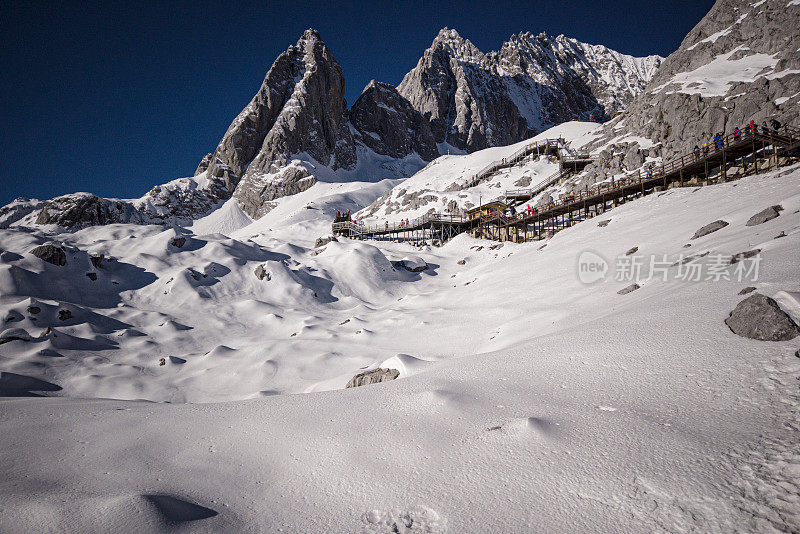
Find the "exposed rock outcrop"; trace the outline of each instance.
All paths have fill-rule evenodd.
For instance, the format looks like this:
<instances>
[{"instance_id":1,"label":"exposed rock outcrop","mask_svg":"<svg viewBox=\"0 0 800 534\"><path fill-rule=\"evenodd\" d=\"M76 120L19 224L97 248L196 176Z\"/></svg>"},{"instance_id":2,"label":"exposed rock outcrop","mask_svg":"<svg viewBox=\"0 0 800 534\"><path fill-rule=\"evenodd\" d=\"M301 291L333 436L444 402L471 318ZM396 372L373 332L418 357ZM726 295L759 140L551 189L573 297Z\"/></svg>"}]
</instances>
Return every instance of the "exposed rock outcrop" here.
<instances>
[{"instance_id":1,"label":"exposed rock outcrop","mask_svg":"<svg viewBox=\"0 0 800 534\"><path fill-rule=\"evenodd\" d=\"M758 124L772 117L777 117L785 124L800 125L800 32L786 30L797 27L800 16L800 4L793 2L751 2L743 0L718 0L706 16L687 34L678 50L665 59L644 91L632 100L623 114L606 125L602 136L588 148L598 148L607 145L610 141L632 135L649 140L657 145L666 159L690 152L694 146L710 141L716 132L732 130L753 120ZM598 176L611 171L606 164Z\"/></svg>"},{"instance_id":2,"label":"exposed rock outcrop","mask_svg":"<svg viewBox=\"0 0 800 534\"><path fill-rule=\"evenodd\" d=\"M338 242L338 239L334 236L329 236L325 237L321 237L316 239L314 246L316 248L322 247L331 242Z\"/></svg>"},{"instance_id":3,"label":"exposed rock outcrop","mask_svg":"<svg viewBox=\"0 0 800 534\"><path fill-rule=\"evenodd\" d=\"M438 157L439 153L428 123L416 109L391 85L372 80L353 105L350 114L350 119L355 129L358 140L378 154L401 158L416 152L423 160L430 161Z\"/></svg>"},{"instance_id":4,"label":"exposed rock outcrop","mask_svg":"<svg viewBox=\"0 0 800 534\"><path fill-rule=\"evenodd\" d=\"M396 379L399 375L399 371L394 369L384 368L376 368L356 375L347 383L346 388L351 388L388 381Z\"/></svg>"},{"instance_id":5,"label":"exposed rock outcrop","mask_svg":"<svg viewBox=\"0 0 800 534\"><path fill-rule=\"evenodd\" d=\"M31 254L50 264L58 266L64 266L67 262L66 252L64 248L51 244L45 244L37 247L31 250Z\"/></svg>"}]
</instances>

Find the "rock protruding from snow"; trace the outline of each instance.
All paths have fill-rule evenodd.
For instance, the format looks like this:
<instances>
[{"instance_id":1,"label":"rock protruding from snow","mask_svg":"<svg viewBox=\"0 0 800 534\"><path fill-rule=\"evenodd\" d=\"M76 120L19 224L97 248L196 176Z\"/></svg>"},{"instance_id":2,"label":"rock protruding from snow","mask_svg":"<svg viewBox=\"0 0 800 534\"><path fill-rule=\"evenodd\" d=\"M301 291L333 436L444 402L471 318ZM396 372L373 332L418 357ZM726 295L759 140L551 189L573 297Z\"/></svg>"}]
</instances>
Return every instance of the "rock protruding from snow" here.
<instances>
[{"instance_id":1,"label":"rock protruding from snow","mask_svg":"<svg viewBox=\"0 0 800 534\"><path fill-rule=\"evenodd\" d=\"M55 198L46 202L37 217L36 223L44 225L53 224L69 229L126 222L131 219L132 206L122 201L115 201L98 197L94 195L85 193L76 193Z\"/></svg>"},{"instance_id":2,"label":"rock protruding from snow","mask_svg":"<svg viewBox=\"0 0 800 534\"><path fill-rule=\"evenodd\" d=\"M730 224L723 220L718 220L704 226L697 230L691 239L697 239L699 238L717 231L727 226Z\"/></svg>"},{"instance_id":3,"label":"rock protruding from snow","mask_svg":"<svg viewBox=\"0 0 800 534\"><path fill-rule=\"evenodd\" d=\"M619 295L624 295L632 292L636 290L640 289L640 285L636 283L633 283L628 286L622 289L617 292Z\"/></svg>"},{"instance_id":4,"label":"rock protruding from snow","mask_svg":"<svg viewBox=\"0 0 800 534\"><path fill-rule=\"evenodd\" d=\"M429 267L427 263L419 257L413 256L405 256L399 263L403 268L411 272L421 272L425 270Z\"/></svg>"},{"instance_id":5,"label":"rock protruding from snow","mask_svg":"<svg viewBox=\"0 0 800 534\"><path fill-rule=\"evenodd\" d=\"M773 299L759 293L755 293L746 299L740 302L725 321L726 325L736 334L747 338L765 341L783 341L790 340L800 335L800 328L778 305Z\"/></svg>"},{"instance_id":6,"label":"rock protruding from snow","mask_svg":"<svg viewBox=\"0 0 800 534\"><path fill-rule=\"evenodd\" d=\"M401 158L416 152L424 161L431 161L439 156L439 152L427 121L393 86L373 80L367 86L354 104L350 112L350 119L357 132L357 139L378 154Z\"/></svg>"},{"instance_id":7,"label":"rock protruding from snow","mask_svg":"<svg viewBox=\"0 0 800 534\"><path fill-rule=\"evenodd\" d=\"M58 266L63 266L67 264L66 250L62 247L51 244L45 244L32 249L30 253L48 263Z\"/></svg>"},{"instance_id":8,"label":"rock protruding from snow","mask_svg":"<svg viewBox=\"0 0 800 534\"><path fill-rule=\"evenodd\" d=\"M747 221L746 226L753 226L757 225L762 224L778 217L783 209L781 205L776 205L767 208L754 215Z\"/></svg>"},{"instance_id":9,"label":"rock protruding from snow","mask_svg":"<svg viewBox=\"0 0 800 534\"><path fill-rule=\"evenodd\" d=\"M388 381L396 379L400 374L398 370L386 368L376 368L356 375L347 383L346 388L351 388Z\"/></svg>"},{"instance_id":10,"label":"rock protruding from snow","mask_svg":"<svg viewBox=\"0 0 800 534\"><path fill-rule=\"evenodd\" d=\"M321 237L316 239L314 247L318 248L322 247L331 242L338 242L338 239L334 236L330 236L326 237Z\"/></svg>"},{"instance_id":11,"label":"rock protruding from snow","mask_svg":"<svg viewBox=\"0 0 800 534\"><path fill-rule=\"evenodd\" d=\"M254 273L256 277L260 280L264 280L271 281L271 275L262 263L255 268Z\"/></svg>"}]
</instances>

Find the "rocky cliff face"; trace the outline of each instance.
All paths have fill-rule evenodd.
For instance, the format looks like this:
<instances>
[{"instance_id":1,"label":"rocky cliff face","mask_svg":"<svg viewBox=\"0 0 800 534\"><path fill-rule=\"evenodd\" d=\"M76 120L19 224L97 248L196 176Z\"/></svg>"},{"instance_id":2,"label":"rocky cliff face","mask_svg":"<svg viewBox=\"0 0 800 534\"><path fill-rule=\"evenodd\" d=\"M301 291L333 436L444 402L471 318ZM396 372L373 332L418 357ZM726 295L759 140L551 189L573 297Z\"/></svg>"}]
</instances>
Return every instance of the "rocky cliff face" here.
<instances>
[{"instance_id":1,"label":"rocky cliff face","mask_svg":"<svg viewBox=\"0 0 800 534\"><path fill-rule=\"evenodd\" d=\"M428 123L392 85L373 81L364 90L354 104L350 112L350 119L355 131L356 139L378 154L401 158L415 152L424 160L430 161L440 156Z\"/></svg>"},{"instance_id":2,"label":"rocky cliff face","mask_svg":"<svg viewBox=\"0 0 800 534\"><path fill-rule=\"evenodd\" d=\"M458 148L469 151L517 142L553 125L570 120L588 120L592 113L598 121L606 119L621 109L644 88L660 64L661 57L633 58L600 46L589 45L561 36L552 39L545 34L522 33L514 36L497 52L483 53L454 30L443 29L413 70L409 72L398 87L398 91L431 123L431 129L438 143L446 142Z\"/></svg>"},{"instance_id":3,"label":"rocky cliff face","mask_svg":"<svg viewBox=\"0 0 800 534\"><path fill-rule=\"evenodd\" d=\"M606 125L604 134L593 146L598 147L636 136L656 145L656 151L666 159L689 151L696 145L709 141L715 132L732 130L753 120L759 123L775 116L784 124L800 125L800 31L800 3L774 0L751 2L740 0L719 0L705 17L689 32L678 50L666 58L644 92L634 99L623 114Z\"/></svg>"},{"instance_id":4,"label":"rocky cliff face","mask_svg":"<svg viewBox=\"0 0 800 534\"><path fill-rule=\"evenodd\" d=\"M344 92L345 84L342 69L316 30L307 30L296 44L280 55L269 70L257 94L233 122L210 158L207 171L209 176L222 179L238 200L244 211L254 217L262 216L270 200L311 186L314 182L311 174L298 167L286 168L294 154L305 153L319 163L332 169L351 168L356 164L355 146L347 122Z\"/></svg>"}]
</instances>

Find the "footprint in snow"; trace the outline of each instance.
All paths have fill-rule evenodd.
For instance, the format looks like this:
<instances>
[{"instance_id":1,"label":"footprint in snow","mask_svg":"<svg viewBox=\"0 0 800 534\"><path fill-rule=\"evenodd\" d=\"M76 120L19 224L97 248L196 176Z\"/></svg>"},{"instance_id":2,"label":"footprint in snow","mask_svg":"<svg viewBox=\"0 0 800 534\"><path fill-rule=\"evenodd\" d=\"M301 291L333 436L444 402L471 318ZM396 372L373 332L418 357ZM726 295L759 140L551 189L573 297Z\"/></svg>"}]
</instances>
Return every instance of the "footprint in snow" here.
<instances>
[{"instance_id":1,"label":"footprint in snow","mask_svg":"<svg viewBox=\"0 0 800 534\"><path fill-rule=\"evenodd\" d=\"M446 519L433 510L423 506L416 506L408 510L397 509L387 510L371 510L364 513L361 517L363 532L374 534L389 534L393 533L404 534L442 534L447 532L447 523Z\"/></svg>"}]
</instances>

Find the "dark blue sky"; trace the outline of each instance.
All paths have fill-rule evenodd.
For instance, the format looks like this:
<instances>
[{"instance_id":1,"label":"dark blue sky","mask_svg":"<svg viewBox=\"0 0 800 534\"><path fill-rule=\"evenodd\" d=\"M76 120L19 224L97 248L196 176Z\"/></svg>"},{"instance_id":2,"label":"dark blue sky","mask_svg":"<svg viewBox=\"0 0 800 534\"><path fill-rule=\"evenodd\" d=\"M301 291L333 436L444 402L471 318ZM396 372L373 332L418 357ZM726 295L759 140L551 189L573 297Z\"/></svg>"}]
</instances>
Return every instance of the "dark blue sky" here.
<instances>
[{"instance_id":1,"label":"dark blue sky","mask_svg":"<svg viewBox=\"0 0 800 534\"><path fill-rule=\"evenodd\" d=\"M484 51L497 49L511 34L521 31L559 33L635 55L668 54L677 48L684 36L710 8L713 1L679 0L600 2L592 0L537 2L352 2L344 4L321 2L177 2L64 3L4 2L0 19L0 81L3 160L0 169L0 206L17 196L47 198L74 191L89 191L103 196L138 197L155 184L192 174L203 154L212 151L234 117L253 96L274 59L310 27L318 29L344 70L349 105L372 78L397 85L443 26L454 28Z\"/></svg>"}]
</instances>

